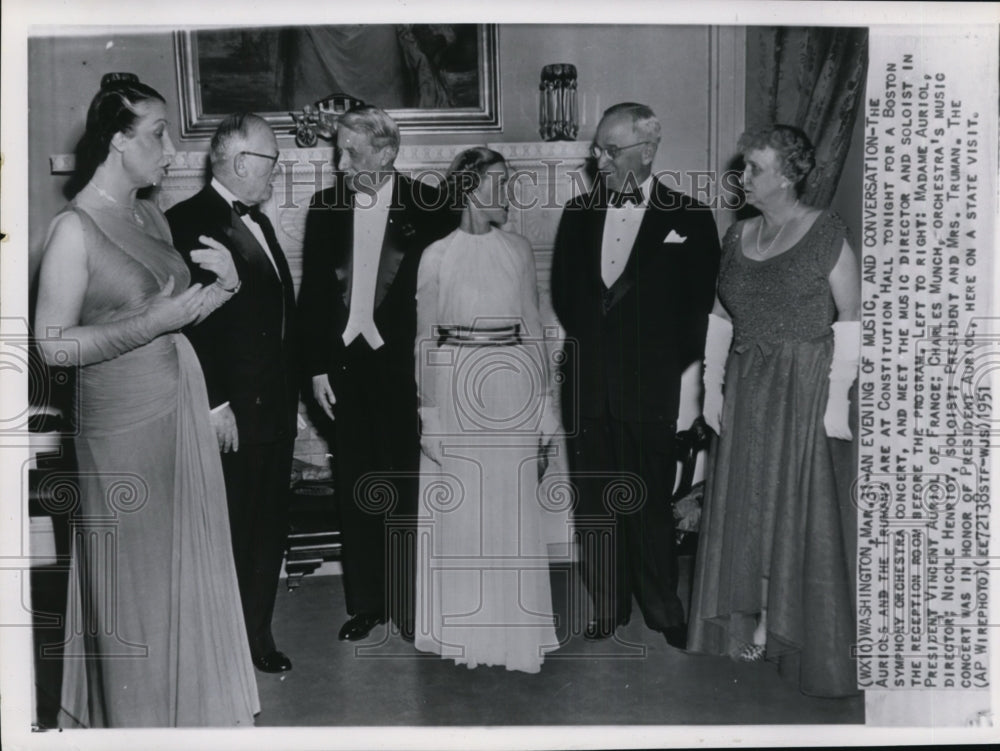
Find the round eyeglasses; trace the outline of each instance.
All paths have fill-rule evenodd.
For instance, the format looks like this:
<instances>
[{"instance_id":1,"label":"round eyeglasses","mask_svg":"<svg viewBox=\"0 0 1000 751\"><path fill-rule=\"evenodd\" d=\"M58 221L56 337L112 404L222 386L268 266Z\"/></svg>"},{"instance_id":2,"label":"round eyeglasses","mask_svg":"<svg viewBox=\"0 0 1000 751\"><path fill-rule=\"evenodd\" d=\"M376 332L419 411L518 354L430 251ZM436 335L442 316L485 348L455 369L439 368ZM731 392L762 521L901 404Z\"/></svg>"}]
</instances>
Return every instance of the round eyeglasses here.
<instances>
[{"instance_id":1,"label":"round eyeglasses","mask_svg":"<svg viewBox=\"0 0 1000 751\"><path fill-rule=\"evenodd\" d=\"M272 162L272 165L276 163L279 157L279 154L272 155L251 151L240 151L239 154L242 155L250 155L269 160Z\"/></svg>"},{"instance_id":2,"label":"round eyeglasses","mask_svg":"<svg viewBox=\"0 0 1000 751\"><path fill-rule=\"evenodd\" d=\"M624 151L638 146L652 143L649 141L642 141L624 146L613 146L601 147L595 143L591 145L590 152L593 158L599 160L602 156L606 155L609 159L614 160Z\"/></svg>"}]
</instances>

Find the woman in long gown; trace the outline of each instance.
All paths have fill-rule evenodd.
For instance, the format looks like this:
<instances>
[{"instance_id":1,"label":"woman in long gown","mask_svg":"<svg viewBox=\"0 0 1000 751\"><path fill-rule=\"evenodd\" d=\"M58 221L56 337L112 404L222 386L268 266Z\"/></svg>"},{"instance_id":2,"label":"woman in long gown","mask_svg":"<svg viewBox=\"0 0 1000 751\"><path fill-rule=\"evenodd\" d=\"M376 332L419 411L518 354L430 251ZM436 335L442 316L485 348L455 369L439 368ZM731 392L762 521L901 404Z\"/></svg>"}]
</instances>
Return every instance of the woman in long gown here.
<instances>
[{"instance_id":1,"label":"woman in long gown","mask_svg":"<svg viewBox=\"0 0 1000 751\"><path fill-rule=\"evenodd\" d=\"M427 531L418 538L415 646L472 668L478 665L504 665L509 670L539 672L545 653L557 648L548 566L545 509L539 504L540 452L559 431L538 308L536 276L531 245L522 237L498 229L507 219L507 168L500 153L477 147L458 155L448 173L449 199L463 210L458 230L425 249L419 269L417 292L417 372L421 422L421 527Z\"/></svg>"},{"instance_id":2,"label":"woman in long gown","mask_svg":"<svg viewBox=\"0 0 1000 751\"><path fill-rule=\"evenodd\" d=\"M855 472L848 393L856 374L860 343L858 266L839 217L801 204L798 190L814 163L814 151L805 134L793 127L780 125L742 136L739 146L746 162L743 178L747 201L761 211L760 216L733 225L724 239L716 305L710 317L705 366L705 418L719 435L710 452L689 630L689 650L728 655L744 661L770 660L807 695L839 696L857 693L851 646L854 642L854 562L856 518L849 491Z\"/></svg>"},{"instance_id":3,"label":"woman in long gown","mask_svg":"<svg viewBox=\"0 0 1000 751\"><path fill-rule=\"evenodd\" d=\"M62 727L118 727L251 725L260 705L245 634L230 542L223 476L203 378L196 356L179 329L204 317L238 291L239 281L228 250L204 237L208 248L194 251L195 261L218 276L213 285L190 285L189 271L173 246L167 221L153 203L135 198L137 190L160 182L175 151L168 135L163 96L133 77L108 75L89 108L85 134L78 149L76 183L83 187L51 224L41 267L35 323L46 362L79 367L75 446L79 469L80 495L74 521L60 722Z\"/></svg>"}]
</instances>

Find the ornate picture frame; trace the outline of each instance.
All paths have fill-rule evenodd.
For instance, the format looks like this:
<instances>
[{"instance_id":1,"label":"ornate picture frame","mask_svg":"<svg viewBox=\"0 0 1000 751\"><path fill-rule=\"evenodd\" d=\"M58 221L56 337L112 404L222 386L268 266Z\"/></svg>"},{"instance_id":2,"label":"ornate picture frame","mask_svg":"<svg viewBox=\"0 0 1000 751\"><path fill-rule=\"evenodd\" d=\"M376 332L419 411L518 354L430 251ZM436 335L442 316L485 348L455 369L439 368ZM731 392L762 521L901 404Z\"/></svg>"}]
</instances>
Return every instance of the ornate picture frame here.
<instances>
[{"instance_id":1,"label":"ornate picture frame","mask_svg":"<svg viewBox=\"0 0 1000 751\"><path fill-rule=\"evenodd\" d=\"M349 94L386 109L404 132L500 131L502 127L499 79L498 26L494 24L438 25L402 25L197 28L175 32L175 52L181 115L181 138L188 140L207 139L228 112L244 110L257 112L279 131L294 128L292 113L336 93ZM380 79L392 90L383 92L379 86ZM324 83L335 90L323 90Z\"/></svg>"}]
</instances>

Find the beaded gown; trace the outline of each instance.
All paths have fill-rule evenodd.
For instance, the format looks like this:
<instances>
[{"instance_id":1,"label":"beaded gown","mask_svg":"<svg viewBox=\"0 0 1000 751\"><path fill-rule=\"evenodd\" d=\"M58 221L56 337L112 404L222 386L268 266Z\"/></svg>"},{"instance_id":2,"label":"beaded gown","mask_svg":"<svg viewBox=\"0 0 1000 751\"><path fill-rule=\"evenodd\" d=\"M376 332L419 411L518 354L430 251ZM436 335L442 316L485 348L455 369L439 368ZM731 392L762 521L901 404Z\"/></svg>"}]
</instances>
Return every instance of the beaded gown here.
<instances>
[{"instance_id":1,"label":"beaded gown","mask_svg":"<svg viewBox=\"0 0 1000 751\"><path fill-rule=\"evenodd\" d=\"M193 349L183 334L167 333L129 351L118 351L102 325L140 314L172 275L175 295L189 287L189 270L173 246L165 217L151 202L137 201L135 212L110 203L87 187L70 204L83 229L89 279L80 315L81 333L78 343L86 364L79 368L75 447L80 475L79 503L72 521L73 536L60 723L64 727L250 726L260 706L246 637L230 543L224 481L203 376Z\"/></svg>"},{"instance_id":2,"label":"beaded gown","mask_svg":"<svg viewBox=\"0 0 1000 751\"><path fill-rule=\"evenodd\" d=\"M496 229L477 236L460 229L425 249L419 270L417 293L418 319L417 372L421 409L434 408L444 448L440 465L422 454L416 597L415 647L468 666L503 665L509 670L538 673L546 653L557 648L549 575L547 543L568 539L568 514L541 500L538 455L541 411L553 408L545 349L542 340L534 261L530 244L522 237ZM494 328L512 324L519 324L522 344L468 344L443 342L433 333L437 325ZM424 421L424 436L432 432Z\"/></svg>"},{"instance_id":3,"label":"beaded gown","mask_svg":"<svg viewBox=\"0 0 1000 751\"><path fill-rule=\"evenodd\" d=\"M734 656L752 640L756 617L767 606L766 657L805 694L834 697L856 693L855 665L850 648L855 643L854 578L856 515L849 491L854 472L855 444L827 437L823 424L833 346L831 325L837 314L828 279L842 249L847 229L837 215L822 213L792 249L759 261L746 256L741 246L741 223L731 228L724 239L718 295L733 321L734 339L726 364L721 432L710 451L706 471L706 488L689 623L689 650Z\"/></svg>"}]
</instances>

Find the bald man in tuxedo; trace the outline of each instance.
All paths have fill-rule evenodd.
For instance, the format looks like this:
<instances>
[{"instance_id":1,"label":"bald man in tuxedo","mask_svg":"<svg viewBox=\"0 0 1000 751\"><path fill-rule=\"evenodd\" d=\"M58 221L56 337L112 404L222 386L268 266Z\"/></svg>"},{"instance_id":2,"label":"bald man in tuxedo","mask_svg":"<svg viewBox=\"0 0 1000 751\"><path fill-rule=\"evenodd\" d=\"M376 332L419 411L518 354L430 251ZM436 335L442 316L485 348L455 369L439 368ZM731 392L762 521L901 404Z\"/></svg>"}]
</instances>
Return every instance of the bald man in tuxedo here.
<instances>
[{"instance_id":1,"label":"bald man in tuxedo","mask_svg":"<svg viewBox=\"0 0 1000 751\"><path fill-rule=\"evenodd\" d=\"M272 224L259 206L270 198L278 154L277 141L268 123L254 114L236 114L223 119L210 144L212 179L200 192L167 211L175 246L187 259L189 250L201 246L199 235L211 236L229 248L240 277L240 288L230 301L186 332L198 355L204 373L225 476L233 551L253 665L265 673L290 671L292 661L276 647L270 627L287 535L290 474L297 420L298 380L296 361L296 310L292 277ZM192 264L193 281L200 281L202 272Z\"/></svg>"},{"instance_id":2,"label":"bald man in tuxedo","mask_svg":"<svg viewBox=\"0 0 1000 751\"><path fill-rule=\"evenodd\" d=\"M599 124L591 150L598 169L593 191L573 199L565 206L557 234L551 277L552 304L567 337L575 342L576 356L565 359L562 392L563 420L570 432L570 470L580 498L574 516L581 541L581 569L595 609L584 635L592 641L609 637L630 619L634 596L648 627L662 633L671 647L686 647L686 628L683 607L677 594L678 572L671 498L675 476L674 447L682 373L704 355L705 322L713 304L721 248L711 209L662 184L651 171L661 136L660 124L650 107L637 103L621 103L606 110ZM628 486L628 497L610 490Z\"/></svg>"}]
</instances>

